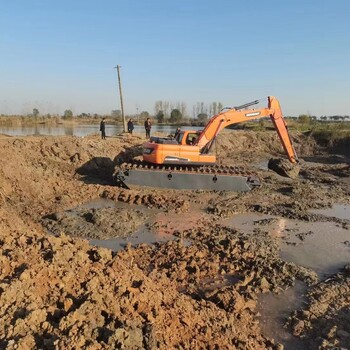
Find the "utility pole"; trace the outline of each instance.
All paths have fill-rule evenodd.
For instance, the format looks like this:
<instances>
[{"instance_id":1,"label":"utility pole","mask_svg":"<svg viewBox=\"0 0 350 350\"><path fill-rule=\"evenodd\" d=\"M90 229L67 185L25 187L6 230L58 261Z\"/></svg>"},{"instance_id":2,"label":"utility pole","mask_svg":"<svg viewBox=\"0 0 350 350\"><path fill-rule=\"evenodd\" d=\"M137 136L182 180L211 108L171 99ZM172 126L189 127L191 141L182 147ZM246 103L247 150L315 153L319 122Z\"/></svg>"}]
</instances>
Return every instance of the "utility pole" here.
<instances>
[{"instance_id":1,"label":"utility pole","mask_svg":"<svg viewBox=\"0 0 350 350\"><path fill-rule=\"evenodd\" d=\"M123 102L122 91L120 75L120 70L121 66L117 65L117 66L113 68L116 68L117 70L118 78L119 90L120 96L121 110L123 122L124 132L127 132L127 127L124 113Z\"/></svg>"}]
</instances>

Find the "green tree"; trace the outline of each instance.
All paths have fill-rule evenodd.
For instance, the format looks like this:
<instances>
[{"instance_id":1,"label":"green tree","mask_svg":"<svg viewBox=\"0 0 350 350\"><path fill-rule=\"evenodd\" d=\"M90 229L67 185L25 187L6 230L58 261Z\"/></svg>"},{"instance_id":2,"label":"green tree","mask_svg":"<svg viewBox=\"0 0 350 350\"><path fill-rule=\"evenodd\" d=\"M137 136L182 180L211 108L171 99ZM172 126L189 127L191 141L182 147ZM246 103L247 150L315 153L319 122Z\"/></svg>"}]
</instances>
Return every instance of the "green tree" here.
<instances>
[{"instance_id":1,"label":"green tree","mask_svg":"<svg viewBox=\"0 0 350 350\"><path fill-rule=\"evenodd\" d=\"M112 110L111 112L111 116L115 118L121 117L121 110Z\"/></svg>"},{"instance_id":2,"label":"green tree","mask_svg":"<svg viewBox=\"0 0 350 350\"><path fill-rule=\"evenodd\" d=\"M311 117L309 115L303 114L301 115L299 115L298 120L303 124L309 124L311 120Z\"/></svg>"},{"instance_id":3,"label":"green tree","mask_svg":"<svg viewBox=\"0 0 350 350\"><path fill-rule=\"evenodd\" d=\"M158 111L155 117L157 120L159 124L164 123L165 119L165 116L163 111L161 110L159 111Z\"/></svg>"},{"instance_id":4,"label":"green tree","mask_svg":"<svg viewBox=\"0 0 350 350\"><path fill-rule=\"evenodd\" d=\"M180 123L182 119L182 114L179 109L173 109L170 114L170 119L168 120L172 123Z\"/></svg>"},{"instance_id":5,"label":"green tree","mask_svg":"<svg viewBox=\"0 0 350 350\"><path fill-rule=\"evenodd\" d=\"M197 115L197 117L198 121L202 124L206 123L208 119L208 115L205 113L201 113Z\"/></svg>"},{"instance_id":6,"label":"green tree","mask_svg":"<svg viewBox=\"0 0 350 350\"><path fill-rule=\"evenodd\" d=\"M150 118L150 116L149 112L145 111L142 111L140 114L140 118L144 120L147 120L145 119Z\"/></svg>"},{"instance_id":7,"label":"green tree","mask_svg":"<svg viewBox=\"0 0 350 350\"><path fill-rule=\"evenodd\" d=\"M73 117L73 112L70 110L65 110L64 113L63 118L66 119L72 119Z\"/></svg>"}]
</instances>

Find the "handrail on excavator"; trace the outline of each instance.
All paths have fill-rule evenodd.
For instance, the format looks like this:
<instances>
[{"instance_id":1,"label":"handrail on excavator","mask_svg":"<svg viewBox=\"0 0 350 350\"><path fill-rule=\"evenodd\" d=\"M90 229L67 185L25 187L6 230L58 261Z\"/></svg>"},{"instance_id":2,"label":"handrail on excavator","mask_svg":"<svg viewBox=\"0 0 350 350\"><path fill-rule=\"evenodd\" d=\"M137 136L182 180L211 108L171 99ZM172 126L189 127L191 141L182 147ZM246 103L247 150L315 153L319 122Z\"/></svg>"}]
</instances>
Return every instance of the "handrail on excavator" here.
<instances>
[{"instance_id":1,"label":"handrail on excavator","mask_svg":"<svg viewBox=\"0 0 350 350\"><path fill-rule=\"evenodd\" d=\"M261 100L256 100L242 105L240 106L234 107L235 110L238 110L249 107L250 106L258 104L260 101Z\"/></svg>"}]
</instances>

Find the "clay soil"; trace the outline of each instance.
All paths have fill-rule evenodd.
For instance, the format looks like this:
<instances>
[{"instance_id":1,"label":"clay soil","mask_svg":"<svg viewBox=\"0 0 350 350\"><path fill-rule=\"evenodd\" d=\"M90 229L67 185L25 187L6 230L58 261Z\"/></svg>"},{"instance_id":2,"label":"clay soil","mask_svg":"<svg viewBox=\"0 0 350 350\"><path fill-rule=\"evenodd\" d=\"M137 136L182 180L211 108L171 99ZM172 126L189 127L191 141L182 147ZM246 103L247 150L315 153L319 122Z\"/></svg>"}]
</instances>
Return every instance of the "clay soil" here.
<instances>
[{"instance_id":1,"label":"clay soil","mask_svg":"<svg viewBox=\"0 0 350 350\"><path fill-rule=\"evenodd\" d=\"M118 136L102 141L96 136L84 137L0 137L0 349L282 349L286 346L263 332L259 319L259 298L264 293L283 293L299 280L307 284L307 299L300 309L293 311L284 326L307 349L350 348L350 266L346 266L327 279L321 279L312 269L282 260L276 238L262 230L249 234L226 226L222 221L236 213L263 213L285 218L315 223L330 220L348 231L350 220L333 218L310 213L310 209L329 207L336 203L350 203L349 154L330 155L311 137L295 134L293 138L301 161L300 175L294 179L281 177L266 168L268 158L282 156L279 142L274 132L222 132L216 146L220 164L245 166L256 172L262 180L262 186L248 193L170 190L149 188L123 189L113 186L111 179L117 158L138 157L144 140L138 137ZM131 245L117 252L89 244L88 238L102 239L127 236L146 223L149 229L175 236L179 238L163 243ZM78 206L97 198L115 200L116 208L82 208ZM169 223L176 216L179 222L173 225ZM149 217L147 209L159 214Z\"/></svg>"}]
</instances>

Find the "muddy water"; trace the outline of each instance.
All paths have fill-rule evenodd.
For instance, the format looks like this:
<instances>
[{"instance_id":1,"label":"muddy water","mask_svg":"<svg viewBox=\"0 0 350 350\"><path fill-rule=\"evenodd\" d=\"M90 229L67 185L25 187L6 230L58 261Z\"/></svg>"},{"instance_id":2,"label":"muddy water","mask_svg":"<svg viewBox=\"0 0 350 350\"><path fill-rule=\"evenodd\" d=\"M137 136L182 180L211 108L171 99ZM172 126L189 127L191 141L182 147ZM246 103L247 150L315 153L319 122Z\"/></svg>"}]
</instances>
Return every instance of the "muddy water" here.
<instances>
[{"instance_id":1,"label":"muddy water","mask_svg":"<svg viewBox=\"0 0 350 350\"><path fill-rule=\"evenodd\" d=\"M350 261L350 231L333 222L318 222L312 223L252 213L247 213L236 215L224 221L224 224L252 235L257 230L264 231L276 239L280 247L280 254L282 259L313 269L322 279L334 273ZM123 249L128 244L163 242L177 238L172 234L177 230L182 231L195 226L201 221L204 215L199 208L187 215L166 213L155 209L149 209L142 206L132 205L101 198L86 203L79 208L98 209L111 207L118 208L138 209L147 215L149 219L130 236L126 238L117 238L102 240L94 239L90 240L91 244L105 247L115 250ZM348 220L349 205L337 205L330 209L323 209L316 212Z\"/></svg>"},{"instance_id":2,"label":"muddy water","mask_svg":"<svg viewBox=\"0 0 350 350\"><path fill-rule=\"evenodd\" d=\"M335 217L336 218L350 220L350 205L348 204L336 204L331 208L314 210L310 211L311 213L320 214L331 217Z\"/></svg>"},{"instance_id":3,"label":"muddy water","mask_svg":"<svg viewBox=\"0 0 350 350\"><path fill-rule=\"evenodd\" d=\"M247 213L236 215L226 220L224 224L252 235L258 230L263 231L275 238L280 247L280 254L282 259L313 269L319 276L321 280L336 272L346 264L350 262L350 231L335 222L320 222L312 223L258 214ZM283 327L288 317L292 311L300 308L305 300L304 295L307 286L298 281L294 287L278 295L270 294L262 295L259 299L259 311L261 315L261 326L265 334L283 344L285 349L298 349L302 350L307 349L301 340L293 336L288 330ZM347 214L343 215L348 209L343 206L336 206L331 209L326 210L321 214L348 219Z\"/></svg>"},{"instance_id":4,"label":"muddy water","mask_svg":"<svg viewBox=\"0 0 350 350\"><path fill-rule=\"evenodd\" d=\"M264 294L259 298L258 309L261 316L259 321L264 334L270 336L283 345L285 350L306 350L307 348L300 339L292 335L288 330L283 327L287 319L293 311L301 308L305 299L304 295L306 291L306 287L304 283L297 280L295 286L282 293L279 295L271 294L273 293Z\"/></svg>"},{"instance_id":5,"label":"muddy water","mask_svg":"<svg viewBox=\"0 0 350 350\"><path fill-rule=\"evenodd\" d=\"M225 225L253 234L255 230L262 230L276 238L280 248L281 259L288 261L313 269L318 274L321 279L325 278L329 275L334 273L346 264L350 262L350 231L338 224L333 222L313 222L313 223L263 215L249 213L245 214L239 214L225 221Z\"/></svg>"},{"instance_id":6,"label":"muddy water","mask_svg":"<svg viewBox=\"0 0 350 350\"><path fill-rule=\"evenodd\" d=\"M281 246L281 256L284 260L291 261L304 266L309 267L316 271L316 272L322 280L329 275L333 274L346 264L350 262L350 247L349 243L350 237L350 231L344 229L337 224L331 222L305 223L301 225L296 222L291 222L288 226L289 233Z\"/></svg>"},{"instance_id":7,"label":"muddy water","mask_svg":"<svg viewBox=\"0 0 350 350\"><path fill-rule=\"evenodd\" d=\"M275 238L279 245L281 257L285 260L311 268L316 271L321 279L325 279L328 275L334 273L350 261L350 243L350 231L333 221L312 223L253 213L235 215L221 223L249 234L253 234L258 231L263 231ZM185 214L166 213L157 209L149 209L143 206L132 205L105 199L95 199L78 208L95 209L114 208L137 209L146 214L148 219L134 232L126 238L101 239L91 239L90 244L105 247L117 251L123 249L129 244L134 245L145 243L149 244L176 239L179 239L172 234L176 231L183 231L192 227L197 227L199 222L206 216L200 208ZM278 295L270 294L262 295L259 299L260 322L264 334L283 344L285 349L306 349L302 342L293 336L283 326L290 315L291 311L302 308L306 286L297 280L296 286ZM211 291L217 288L236 283L233 276L225 276L220 279L204 280L197 292L201 295L210 295ZM343 213L344 208L336 208L338 214L329 215L336 217ZM191 244L187 240L184 244Z\"/></svg>"},{"instance_id":8,"label":"muddy water","mask_svg":"<svg viewBox=\"0 0 350 350\"><path fill-rule=\"evenodd\" d=\"M131 205L127 203L120 202L116 202L112 200L102 198L98 198L84 204L77 208L96 209L111 208L138 209L150 218L131 235L125 238L120 237L109 239L90 239L89 241L91 245L93 245L108 248L114 251L118 251L124 249L129 245L134 246L142 243L151 244L159 242L165 242L171 240L179 239L179 238L170 233L178 229L184 229L185 225L189 225L190 223L184 223L183 215L178 214L174 214L170 216L167 213L161 212L157 209L150 209L143 206L135 205ZM187 240L183 240L183 245L189 245L191 241ZM149 225L153 222L157 222L157 225ZM192 220L197 216L191 216Z\"/></svg>"},{"instance_id":9,"label":"muddy water","mask_svg":"<svg viewBox=\"0 0 350 350\"><path fill-rule=\"evenodd\" d=\"M143 243L149 244L153 244L159 242L167 242L165 241L179 239L173 235L169 234L164 234L150 230L143 224L140 229L130 236L126 238L117 238L102 240L93 239L89 240L90 244L96 246L102 247L110 249L114 251L118 251L124 249L129 245L134 246ZM185 245L190 243L187 240L184 244Z\"/></svg>"}]
</instances>

